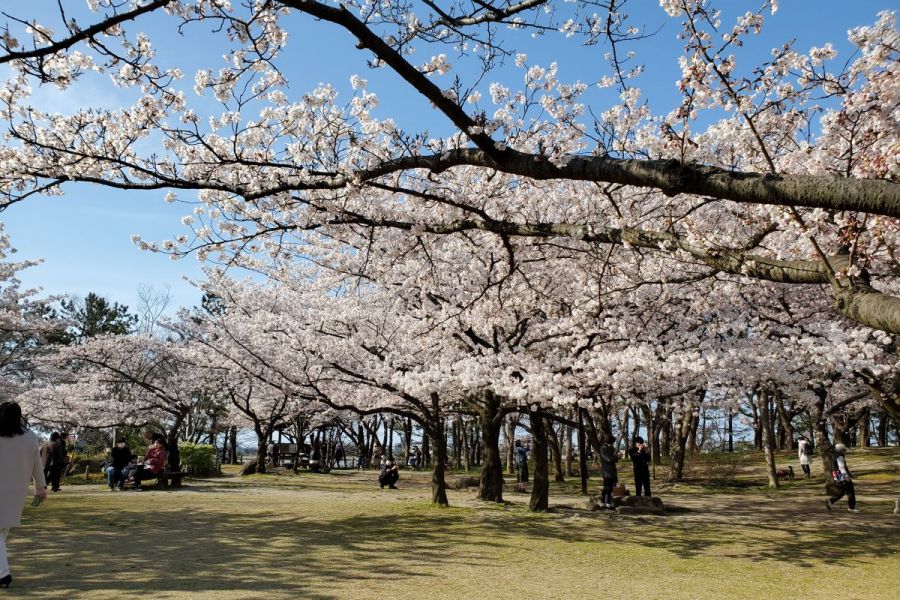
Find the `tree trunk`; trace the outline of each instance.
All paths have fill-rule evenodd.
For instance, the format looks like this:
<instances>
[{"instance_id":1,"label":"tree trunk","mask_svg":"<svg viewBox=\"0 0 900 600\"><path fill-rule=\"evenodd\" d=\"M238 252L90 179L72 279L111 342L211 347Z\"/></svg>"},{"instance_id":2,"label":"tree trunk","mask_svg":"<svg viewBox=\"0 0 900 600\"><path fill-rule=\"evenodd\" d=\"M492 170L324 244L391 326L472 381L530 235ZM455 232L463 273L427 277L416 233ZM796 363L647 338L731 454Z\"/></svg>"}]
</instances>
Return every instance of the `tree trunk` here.
<instances>
[{"instance_id":1,"label":"tree trunk","mask_svg":"<svg viewBox=\"0 0 900 600\"><path fill-rule=\"evenodd\" d=\"M455 469L462 469L462 447L461 449L462 440L460 432L461 427L460 422L460 418L458 415L453 421L451 427L451 431L453 447L453 463Z\"/></svg>"},{"instance_id":2,"label":"tree trunk","mask_svg":"<svg viewBox=\"0 0 900 600\"><path fill-rule=\"evenodd\" d=\"M267 437L260 428L256 428L257 440L257 454L256 459L257 465L256 469L258 474L265 474L267 467L266 463L267 461L267 445L268 441Z\"/></svg>"},{"instance_id":3,"label":"tree trunk","mask_svg":"<svg viewBox=\"0 0 900 600\"><path fill-rule=\"evenodd\" d=\"M766 388L762 388L758 392L759 420L760 419L762 434L762 439L765 455L767 469L768 483L770 488L779 488L779 483L776 475L774 430L769 405L770 393Z\"/></svg>"},{"instance_id":4,"label":"tree trunk","mask_svg":"<svg viewBox=\"0 0 900 600\"><path fill-rule=\"evenodd\" d=\"M230 464L238 464L237 439L237 426L232 425L229 431L230 445Z\"/></svg>"},{"instance_id":5,"label":"tree trunk","mask_svg":"<svg viewBox=\"0 0 900 600\"><path fill-rule=\"evenodd\" d=\"M729 453L733 453L734 449L733 425L734 419L734 413L729 408L727 415L727 449Z\"/></svg>"},{"instance_id":6,"label":"tree trunk","mask_svg":"<svg viewBox=\"0 0 900 600\"><path fill-rule=\"evenodd\" d=\"M600 435L595 426L594 420L589 413L585 412L585 417L584 422L587 439L594 451L596 459L599 459L600 451L602 444L600 440Z\"/></svg>"},{"instance_id":7,"label":"tree trunk","mask_svg":"<svg viewBox=\"0 0 900 600\"><path fill-rule=\"evenodd\" d=\"M677 416L672 437L674 437L674 446L671 457L671 463L668 481L677 482L683 481L683 477L687 442L692 430L692 425L698 418L696 414L706 395L706 389L697 391L697 403L686 400L682 408L682 413Z\"/></svg>"},{"instance_id":8,"label":"tree trunk","mask_svg":"<svg viewBox=\"0 0 900 600\"><path fill-rule=\"evenodd\" d=\"M584 424L584 417L585 409L578 407L578 437L579 459L579 466L581 485L581 491L582 495L588 495L588 475L586 435Z\"/></svg>"},{"instance_id":9,"label":"tree trunk","mask_svg":"<svg viewBox=\"0 0 900 600\"><path fill-rule=\"evenodd\" d=\"M449 506L446 488L445 473L445 469L447 454L446 433L444 430L444 423L442 419L436 425L430 436L434 447L434 461L432 475L432 502L440 506Z\"/></svg>"},{"instance_id":10,"label":"tree trunk","mask_svg":"<svg viewBox=\"0 0 900 600\"><path fill-rule=\"evenodd\" d=\"M859 421L858 447L871 447L870 437L871 439L871 432L870 413L867 408Z\"/></svg>"},{"instance_id":11,"label":"tree trunk","mask_svg":"<svg viewBox=\"0 0 900 600\"><path fill-rule=\"evenodd\" d=\"M480 418L481 424L481 435L484 452L484 458L479 479L478 498L485 501L496 502L503 502L503 472L502 459L499 447L499 439L505 416L502 412L500 398L490 392L485 392Z\"/></svg>"},{"instance_id":12,"label":"tree trunk","mask_svg":"<svg viewBox=\"0 0 900 600\"><path fill-rule=\"evenodd\" d=\"M810 411L814 422L815 434L815 441L822 461L823 471L826 475L825 481L830 481L830 475L832 468L832 463L833 447L830 441L827 426L827 416L825 413L825 405L828 393L826 389L820 387L813 389L817 399Z\"/></svg>"},{"instance_id":13,"label":"tree trunk","mask_svg":"<svg viewBox=\"0 0 900 600\"><path fill-rule=\"evenodd\" d=\"M468 471L472 468L471 441L467 429L465 421L460 417L460 435L462 439L462 445L463 466L464 470Z\"/></svg>"},{"instance_id":14,"label":"tree trunk","mask_svg":"<svg viewBox=\"0 0 900 600\"><path fill-rule=\"evenodd\" d=\"M564 467L566 476L570 477L574 476L573 465L574 454L573 441L573 428L566 424L563 428L564 458Z\"/></svg>"},{"instance_id":15,"label":"tree trunk","mask_svg":"<svg viewBox=\"0 0 900 600\"><path fill-rule=\"evenodd\" d=\"M888 428L889 416L886 411L879 411L878 416L877 439L877 443L879 447L886 447L888 444Z\"/></svg>"},{"instance_id":16,"label":"tree trunk","mask_svg":"<svg viewBox=\"0 0 900 600\"><path fill-rule=\"evenodd\" d=\"M757 450L763 450L762 436L762 432L760 424L760 419L758 406L751 400L753 400L751 395L750 407L752 416L752 426L754 433L754 448Z\"/></svg>"},{"instance_id":17,"label":"tree trunk","mask_svg":"<svg viewBox=\"0 0 900 600\"><path fill-rule=\"evenodd\" d=\"M507 471L511 474L515 474L515 451L514 446L515 436L515 432L519 422L519 414L510 415L506 423L505 430L507 448L506 449L506 459Z\"/></svg>"},{"instance_id":18,"label":"tree trunk","mask_svg":"<svg viewBox=\"0 0 900 600\"><path fill-rule=\"evenodd\" d=\"M431 465L431 442L430 437L427 431L423 428L422 450L423 462L423 466Z\"/></svg>"},{"instance_id":19,"label":"tree trunk","mask_svg":"<svg viewBox=\"0 0 900 600\"><path fill-rule=\"evenodd\" d=\"M693 454L699 453L699 450L697 439L698 427L700 419L697 411L691 411L691 418L689 424L687 436L687 451Z\"/></svg>"},{"instance_id":20,"label":"tree trunk","mask_svg":"<svg viewBox=\"0 0 900 600\"><path fill-rule=\"evenodd\" d=\"M405 463L408 465L412 450L412 421L408 417L403 423L404 456Z\"/></svg>"},{"instance_id":21,"label":"tree trunk","mask_svg":"<svg viewBox=\"0 0 900 600\"><path fill-rule=\"evenodd\" d=\"M179 435L178 435L186 415L178 415L175 419L170 429L167 433L167 443L166 460L169 471L180 472L180 452L178 446Z\"/></svg>"},{"instance_id":22,"label":"tree trunk","mask_svg":"<svg viewBox=\"0 0 900 600\"><path fill-rule=\"evenodd\" d=\"M673 407L670 406L666 408L665 415L661 429L661 449L660 456L665 455L667 456L671 454L671 439L673 436L673 421L674 411Z\"/></svg>"},{"instance_id":23,"label":"tree trunk","mask_svg":"<svg viewBox=\"0 0 900 600\"><path fill-rule=\"evenodd\" d=\"M674 439L674 446L672 451L669 475L668 480L674 482L679 482L683 480L684 465L685 461L687 438L690 430L693 408L687 405L681 415L677 415L672 436Z\"/></svg>"},{"instance_id":24,"label":"tree trunk","mask_svg":"<svg viewBox=\"0 0 900 600\"><path fill-rule=\"evenodd\" d=\"M554 478L555 482L564 482L565 480L562 464L562 454L560 441L552 422L548 421L545 424L548 443L553 463L554 471Z\"/></svg>"},{"instance_id":25,"label":"tree trunk","mask_svg":"<svg viewBox=\"0 0 900 600\"><path fill-rule=\"evenodd\" d=\"M539 411L532 411L530 417L533 446L534 472L532 492L529 503L529 511L534 512L543 512L549 508L549 484L548 461L548 444L546 427L544 418Z\"/></svg>"}]
</instances>

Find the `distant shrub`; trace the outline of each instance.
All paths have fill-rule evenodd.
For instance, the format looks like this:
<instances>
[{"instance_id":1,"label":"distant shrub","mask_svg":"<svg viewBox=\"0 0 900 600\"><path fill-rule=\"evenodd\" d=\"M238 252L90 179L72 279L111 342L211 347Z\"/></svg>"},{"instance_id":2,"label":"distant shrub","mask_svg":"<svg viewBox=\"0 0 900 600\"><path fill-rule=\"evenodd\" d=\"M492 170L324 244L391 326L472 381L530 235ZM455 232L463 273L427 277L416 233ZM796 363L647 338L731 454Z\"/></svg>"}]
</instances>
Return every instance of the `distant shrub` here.
<instances>
[{"instance_id":1,"label":"distant shrub","mask_svg":"<svg viewBox=\"0 0 900 600\"><path fill-rule=\"evenodd\" d=\"M215 461L215 449L212 445L183 443L185 444L179 444L180 460L181 469L193 476L208 476L213 474L215 469L214 465Z\"/></svg>"}]
</instances>

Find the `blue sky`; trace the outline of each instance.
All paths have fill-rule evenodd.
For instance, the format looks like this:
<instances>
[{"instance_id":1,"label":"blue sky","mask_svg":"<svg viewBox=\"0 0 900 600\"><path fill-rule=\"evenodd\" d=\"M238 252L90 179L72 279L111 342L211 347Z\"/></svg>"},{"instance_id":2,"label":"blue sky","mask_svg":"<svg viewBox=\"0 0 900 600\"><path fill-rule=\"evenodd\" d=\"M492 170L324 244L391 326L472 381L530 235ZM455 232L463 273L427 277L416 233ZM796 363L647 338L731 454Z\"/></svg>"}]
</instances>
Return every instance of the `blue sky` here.
<instances>
[{"instance_id":1,"label":"blue sky","mask_svg":"<svg viewBox=\"0 0 900 600\"><path fill-rule=\"evenodd\" d=\"M47 294L96 292L120 302L135 305L139 284L172 288L175 306L197 305L200 293L183 279L200 277L200 266L194 258L173 261L165 256L139 251L129 239L135 233L148 240L161 240L182 232L180 219L191 207L163 202L164 192L145 193L116 191L95 186L68 186L65 197L36 197L12 206L0 214L20 258L43 258L45 263L22 274L25 285L43 288ZM349 94L349 76L356 73L369 80L369 89L380 96L379 117L393 117L405 130L429 129L433 136L449 132L446 121L388 70L370 71L365 62L369 55L354 48L354 39L338 28L299 16L291 16L289 48L281 62L290 82L289 96L298 96L321 82L332 83L345 94ZM891 7L891 1L783 0L776 16L768 16L765 30L741 54L746 65L765 60L773 47L795 37L799 51L831 41L839 51L839 62L848 58L847 29L875 22L877 11ZM655 0L632 0L632 22L652 30L662 26L658 35L635 46L638 61L647 65L647 71L636 82L657 111L668 111L678 99L674 84L679 75L676 58L681 50L678 21L668 18ZM180 66L187 75L181 83L193 105L211 108L191 92L194 70L201 67L219 69L222 42L193 29L183 38L164 26L169 20L153 16L137 29L148 32L163 56L162 64ZM517 45L529 54L529 64L547 65L555 59L560 64L559 80L594 82L607 73L602 46L581 47L560 35L550 35L536 42L524 35ZM134 97L129 92L117 90L100 78L89 79L65 92L48 89L37 90L36 105L63 113L75 106L113 107ZM726 9L723 25L733 21L733 15L757 8L760 3L730 0L717 3ZM487 84L494 79L515 88L522 80L510 64L496 77L485 80L479 88L487 99ZM609 90L591 92L590 103L596 113L609 106ZM422 47L412 60L420 64L438 51ZM28 10L40 20L50 5L45 0L40 8ZM471 72L451 70L465 79ZM72 0L72 4L83 6L83 0ZM452 61L452 51L444 49Z\"/></svg>"}]
</instances>

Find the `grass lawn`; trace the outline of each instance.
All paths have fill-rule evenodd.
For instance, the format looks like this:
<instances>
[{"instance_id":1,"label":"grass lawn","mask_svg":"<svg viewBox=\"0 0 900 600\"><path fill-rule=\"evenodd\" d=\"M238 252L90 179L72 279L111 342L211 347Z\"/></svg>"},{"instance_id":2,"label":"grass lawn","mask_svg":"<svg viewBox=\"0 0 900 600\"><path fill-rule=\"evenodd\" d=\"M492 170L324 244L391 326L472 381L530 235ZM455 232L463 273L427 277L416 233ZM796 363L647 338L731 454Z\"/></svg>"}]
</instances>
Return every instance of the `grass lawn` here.
<instances>
[{"instance_id":1,"label":"grass lawn","mask_svg":"<svg viewBox=\"0 0 900 600\"><path fill-rule=\"evenodd\" d=\"M848 514L844 505L832 515L825 511L820 481L798 482L774 494L755 484L742 486L740 492L697 483L657 488L673 512L667 517L629 517L585 511L575 483L553 484L550 514L528 514L526 495L509 492L506 505L479 504L472 491L451 492L449 510L429 505L429 473L403 473L399 490L378 490L373 472L229 477L190 482L183 490L111 493L99 485L69 485L38 509L26 508L23 527L13 530L8 543L15 583L2 597L67 598L150 597L164 599L237 598L384 599L689 598L839 598L897 599L900 595L900 518L891 514L891 499L900 494L900 450L853 451L849 462L857 471L861 515ZM758 460L747 458L736 479L751 482L762 480Z\"/></svg>"}]
</instances>

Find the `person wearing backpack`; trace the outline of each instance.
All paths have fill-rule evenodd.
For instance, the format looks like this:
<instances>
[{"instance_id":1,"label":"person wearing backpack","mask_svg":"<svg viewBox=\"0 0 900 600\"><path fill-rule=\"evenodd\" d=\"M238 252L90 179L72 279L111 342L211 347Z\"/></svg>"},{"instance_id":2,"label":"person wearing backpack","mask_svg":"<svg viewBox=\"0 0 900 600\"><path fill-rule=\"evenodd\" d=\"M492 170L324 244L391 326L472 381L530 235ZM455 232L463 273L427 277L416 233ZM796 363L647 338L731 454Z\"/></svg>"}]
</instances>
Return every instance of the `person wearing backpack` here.
<instances>
[{"instance_id":1,"label":"person wearing backpack","mask_svg":"<svg viewBox=\"0 0 900 600\"><path fill-rule=\"evenodd\" d=\"M826 506L829 511L833 511L833 505L846 495L848 502L848 511L856 513L860 512L856 507L856 498L854 485L852 479L852 475L846 463L846 456L847 449L844 444L835 444L832 459L832 479L840 488L839 493L826 499Z\"/></svg>"}]
</instances>

